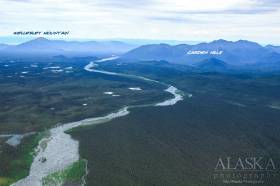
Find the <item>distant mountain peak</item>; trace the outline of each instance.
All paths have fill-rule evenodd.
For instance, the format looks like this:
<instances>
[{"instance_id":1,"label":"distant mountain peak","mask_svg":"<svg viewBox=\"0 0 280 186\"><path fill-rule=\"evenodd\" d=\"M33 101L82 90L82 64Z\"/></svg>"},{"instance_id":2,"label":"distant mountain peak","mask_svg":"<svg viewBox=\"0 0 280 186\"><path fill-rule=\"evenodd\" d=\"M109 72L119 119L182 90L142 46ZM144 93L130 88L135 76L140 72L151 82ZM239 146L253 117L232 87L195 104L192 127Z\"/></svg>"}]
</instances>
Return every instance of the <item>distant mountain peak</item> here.
<instances>
[{"instance_id":1,"label":"distant mountain peak","mask_svg":"<svg viewBox=\"0 0 280 186\"><path fill-rule=\"evenodd\" d=\"M222 43L220 44L229 43L234 43L232 41L228 41L224 39L217 39L219 40L215 40L209 43Z\"/></svg>"},{"instance_id":2,"label":"distant mountain peak","mask_svg":"<svg viewBox=\"0 0 280 186\"><path fill-rule=\"evenodd\" d=\"M225 63L229 65L237 65L237 66L257 63L261 60L264 61L266 57L270 55L272 51L279 53L280 48L272 47L264 47L258 43L246 40L232 41L228 41L223 39L219 39L211 42L205 43L201 43L194 45L178 45L172 46L164 44L143 45L133 50L128 52L122 56L123 59L130 60L149 60L147 61L156 60L165 60L171 63L175 63L192 65L207 59L209 61L204 61L204 66L210 62L209 66L217 65L218 66L223 66ZM217 59L210 59L214 57Z\"/></svg>"},{"instance_id":3,"label":"distant mountain peak","mask_svg":"<svg viewBox=\"0 0 280 186\"><path fill-rule=\"evenodd\" d=\"M50 42L53 40L50 40L44 37L39 37L30 41L29 42L30 43L37 42L41 42L39 43L44 42ZM28 42L27 42L27 43L28 43Z\"/></svg>"},{"instance_id":4,"label":"distant mountain peak","mask_svg":"<svg viewBox=\"0 0 280 186\"><path fill-rule=\"evenodd\" d=\"M34 41L50 41L44 37L39 37L33 40Z\"/></svg>"},{"instance_id":5,"label":"distant mountain peak","mask_svg":"<svg viewBox=\"0 0 280 186\"><path fill-rule=\"evenodd\" d=\"M237 40L239 41L234 42L238 44L249 45L254 45L260 47L262 46L256 42L245 40Z\"/></svg>"},{"instance_id":6,"label":"distant mountain peak","mask_svg":"<svg viewBox=\"0 0 280 186\"><path fill-rule=\"evenodd\" d=\"M9 46L4 46L0 45L0 54L7 55L13 53L22 56L55 56L64 55L65 57L74 56L79 56L77 57L83 56L110 55L114 54L115 55L119 55L124 53L134 48L135 46L125 43L117 42L110 42L102 41L98 42L94 41L69 41L52 39L50 40L43 37L39 37L17 45Z\"/></svg>"},{"instance_id":7,"label":"distant mountain peak","mask_svg":"<svg viewBox=\"0 0 280 186\"><path fill-rule=\"evenodd\" d=\"M233 42L235 41L230 41L223 39L217 39L219 40L215 40L209 43L210 44L222 44L220 45L229 44L238 44L247 45L251 45L260 46L258 43L246 40L244 40L240 39L240 40Z\"/></svg>"},{"instance_id":8,"label":"distant mountain peak","mask_svg":"<svg viewBox=\"0 0 280 186\"><path fill-rule=\"evenodd\" d=\"M44 46L42 45L44 44L49 45L52 41L47 39L43 37L38 37L38 38L28 41L24 43L22 43L16 46L21 47L27 47L25 46L31 47L35 47L32 49L39 49L36 47L42 47L42 50Z\"/></svg>"}]
</instances>

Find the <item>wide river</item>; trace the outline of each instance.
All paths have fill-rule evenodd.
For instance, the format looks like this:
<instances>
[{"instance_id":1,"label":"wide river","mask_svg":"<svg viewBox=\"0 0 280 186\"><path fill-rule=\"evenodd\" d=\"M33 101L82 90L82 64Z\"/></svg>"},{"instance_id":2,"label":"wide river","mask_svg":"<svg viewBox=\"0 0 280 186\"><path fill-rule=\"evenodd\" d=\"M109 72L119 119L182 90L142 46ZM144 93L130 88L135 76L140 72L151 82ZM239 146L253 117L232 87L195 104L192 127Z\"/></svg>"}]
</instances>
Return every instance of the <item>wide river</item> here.
<instances>
[{"instance_id":1,"label":"wide river","mask_svg":"<svg viewBox=\"0 0 280 186\"><path fill-rule=\"evenodd\" d=\"M166 86L166 91L173 95L173 98L165 100L161 102L153 104L145 105L127 106L122 108L115 112L110 113L104 116L86 119L80 121L69 123L64 124L50 129L50 135L40 140L38 147L36 149L37 152L32 163L29 174L26 178L20 180L12 185L15 186L41 186L43 178L55 172L63 170L67 167L71 165L75 162L79 160L79 142L73 139L70 135L65 133L67 130L82 126L91 125L101 124L112 120L115 118L122 117L129 114L129 109L135 107L160 106L167 106L176 104L179 101L183 100L183 93L175 87L161 82L140 76L112 72L100 70L96 70L95 68L99 63L108 61L116 59L118 57L111 57L91 62L83 68L87 71L97 73L101 73L109 75L122 76L130 78L135 78L143 80L161 84ZM55 185L62 185L63 182L59 183L59 182ZM42 163L42 159L46 159L46 161Z\"/></svg>"}]
</instances>

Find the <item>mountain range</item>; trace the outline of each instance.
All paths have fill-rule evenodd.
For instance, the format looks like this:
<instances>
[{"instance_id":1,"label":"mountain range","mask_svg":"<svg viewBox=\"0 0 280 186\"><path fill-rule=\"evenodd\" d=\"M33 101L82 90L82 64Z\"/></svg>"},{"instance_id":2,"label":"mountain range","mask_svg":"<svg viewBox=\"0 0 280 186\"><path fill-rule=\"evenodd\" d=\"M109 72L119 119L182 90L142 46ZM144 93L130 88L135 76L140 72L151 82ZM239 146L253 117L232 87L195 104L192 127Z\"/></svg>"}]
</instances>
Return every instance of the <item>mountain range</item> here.
<instances>
[{"instance_id":1,"label":"mountain range","mask_svg":"<svg viewBox=\"0 0 280 186\"><path fill-rule=\"evenodd\" d=\"M208 43L192 44L194 45L186 44L173 45L165 44L151 44L139 46L117 41L89 41L85 42L56 40L50 40L43 38L39 38L17 45L12 45L0 44L0 56L50 56L82 57L89 56L101 57L105 56L118 55L120 56L119 60L130 62L149 61L166 61L171 64L188 65L206 71L223 71L231 69L247 69L271 71L280 71L280 46L275 46L271 45L263 46L255 42L244 40L234 41L236 42L220 39Z\"/></svg>"},{"instance_id":2,"label":"mountain range","mask_svg":"<svg viewBox=\"0 0 280 186\"><path fill-rule=\"evenodd\" d=\"M49 40L45 38L41 37L21 44L15 45L10 45L0 44L0 55L5 56L13 55L20 56L51 56L59 55L72 56L70 57L77 56L104 56L113 54L118 55L122 54L136 47L137 46L117 41L106 41L102 42L92 41L81 42L75 41L53 40Z\"/></svg>"},{"instance_id":3,"label":"mountain range","mask_svg":"<svg viewBox=\"0 0 280 186\"><path fill-rule=\"evenodd\" d=\"M123 55L122 58L128 60L165 60L174 63L179 64L194 65L205 60L213 58L223 61L227 64L236 66L241 65L272 62L280 62L280 47L273 46L269 45L264 47L257 43L244 40L240 40L235 42L223 40L216 40L209 43L202 43L195 45L191 45L183 44L174 46L166 44L162 44L144 45L130 51Z\"/></svg>"}]
</instances>

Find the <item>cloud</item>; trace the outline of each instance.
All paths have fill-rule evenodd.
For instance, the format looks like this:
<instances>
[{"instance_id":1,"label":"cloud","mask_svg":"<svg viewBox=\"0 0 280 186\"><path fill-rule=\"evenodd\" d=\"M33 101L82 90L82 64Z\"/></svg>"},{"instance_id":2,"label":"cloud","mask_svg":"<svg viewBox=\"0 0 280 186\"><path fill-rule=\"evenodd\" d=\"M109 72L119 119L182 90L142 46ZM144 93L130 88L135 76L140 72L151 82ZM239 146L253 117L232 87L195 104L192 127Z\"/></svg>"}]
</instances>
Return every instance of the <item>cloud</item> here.
<instances>
[{"instance_id":1,"label":"cloud","mask_svg":"<svg viewBox=\"0 0 280 186\"><path fill-rule=\"evenodd\" d=\"M170 17L172 16L168 17L156 16L152 16L147 18L149 20L159 21L163 21L171 23L193 23L198 21L196 21L188 18L178 17L174 17L176 16Z\"/></svg>"},{"instance_id":2,"label":"cloud","mask_svg":"<svg viewBox=\"0 0 280 186\"><path fill-rule=\"evenodd\" d=\"M85 3L89 5L92 5L96 7L103 8L113 8L122 9L137 8L135 9L141 8L145 8L152 5L154 5L157 3L153 0L140 0L136 1L128 0L105 0L95 1L85 0L81 0L81 3Z\"/></svg>"},{"instance_id":3,"label":"cloud","mask_svg":"<svg viewBox=\"0 0 280 186\"><path fill-rule=\"evenodd\" d=\"M270 6L271 5L280 5L280 1L278 0L253 0L256 2L260 3L264 5Z\"/></svg>"},{"instance_id":4,"label":"cloud","mask_svg":"<svg viewBox=\"0 0 280 186\"><path fill-rule=\"evenodd\" d=\"M127 0L60 0L58 4L55 0L0 0L0 24L1 26L0 35L6 35L18 30L71 30L71 37L84 38L104 38L113 37L163 39L181 39L186 40L196 38L199 40L221 38L233 40L235 38L267 40L273 39L280 42L278 35L280 21L276 18L280 17L280 0L198 0L136 0L138 1Z\"/></svg>"},{"instance_id":5,"label":"cloud","mask_svg":"<svg viewBox=\"0 0 280 186\"><path fill-rule=\"evenodd\" d=\"M219 10L203 11L197 10L199 11L170 11L169 13L179 14L186 15L214 15L231 14L238 14L242 15L247 14L265 14L273 12L275 12L279 9L275 8L252 8L248 9L235 9Z\"/></svg>"},{"instance_id":6,"label":"cloud","mask_svg":"<svg viewBox=\"0 0 280 186\"><path fill-rule=\"evenodd\" d=\"M174 9L167 9L166 11L170 13L180 14L191 15L209 15L234 14L232 15L238 14L242 15L246 14L250 15L251 14L267 14L271 13L278 12L280 7L280 1L278 0L245 0L241 1L237 0L230 0L226 2L232 2L220 7L212 7L209 2L209 4L205 4L203 8L190 8L186 7ZM203 4L201 0L196 0L198 1ZM211 2L215 3L215 0Z\"/></svg>"},{"instance_id":7,"label":"cloud","mask_svg":"<svg viewBox=\"0 0 280 186\"><path fill-rule=\"evenodd\" d=\"M28 3L32 1L30 0L5 0L8 2L13 2L24 3Z\"/></svg>"}]
</instances>

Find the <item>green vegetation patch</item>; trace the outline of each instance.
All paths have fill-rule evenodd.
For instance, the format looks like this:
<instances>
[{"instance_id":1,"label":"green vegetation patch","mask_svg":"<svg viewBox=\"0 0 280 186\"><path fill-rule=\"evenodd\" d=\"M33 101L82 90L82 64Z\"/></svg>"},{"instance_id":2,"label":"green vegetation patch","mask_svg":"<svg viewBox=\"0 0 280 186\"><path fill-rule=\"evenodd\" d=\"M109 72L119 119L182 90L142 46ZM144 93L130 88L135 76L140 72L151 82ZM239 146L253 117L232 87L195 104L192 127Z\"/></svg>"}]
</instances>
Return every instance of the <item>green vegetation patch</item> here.
<instances>
[{"instance_id":1,"label":"green vegetation patch","mask_svg":"<svg viewBox=\"0 0 280 186\"><path fill-rule=\"evenodd\" d=\"M127 116L115 119L105 124L71 130L72 137L80 142L79 151L82 157L87 159L89 171L86 181L88 185L117 186L217 186L226 185L220 180L213 177L214 170L218 158L231 157L235 159L254 156L259 157L272 158L278 165L280 154L279 138L280 128L279 124L280 119L279 110L266 107L271 103L279 103L280 76L264 76L212 74L184 73L163 69L144 66L139 70L138 66L134 68L128 64L118 70L124 73L128 70L135 70L134 74L143 75L169 83L186 93L191 93L193 96L182 101L173 106L165 107L151 107L130 109L131 113ZM277 168L276 176L268 178L263 185L280 185L279 169ZM239 185L249 185L244 183Z\"/></svg>"},{"instance_id":2,"label":"green vegetation patch","mask_svg":"<svg viewBox=\"0 0 280 186\"><path fill-rule=\"evenodd\" d=\"M64 170L53 173L43 178L42 182L43 184L43 186L49 186L68 185L81 185L83 181L83 177L86 175L87 165L87 161L84 159L82 159L76 162L75 162Z\"/></svg>"},{"instance_id":3,"label":"green vegetation patch","mask_svg":"<svg viewBox=\"0 0 280 186\"><path fill-rule=\"evenodd\" d=\"M36 148L39 142L47 133L45 132L38 133L40 134L30 136L23 139L21 144L17 147L16 148L11 146L7 144L3 144L1 148L0 157L1 158L0 165L1 169L0 170L0 186L6 186L11 184L27 176L28 176L30 167L33 161L34 156L36 152L35 153L35 148Z\"/></svg>"}]
</instances>

